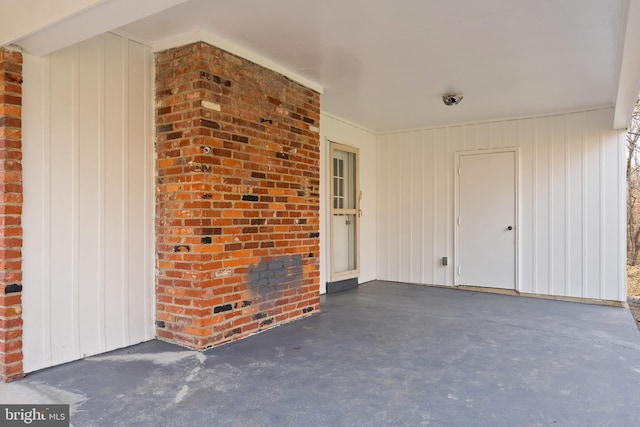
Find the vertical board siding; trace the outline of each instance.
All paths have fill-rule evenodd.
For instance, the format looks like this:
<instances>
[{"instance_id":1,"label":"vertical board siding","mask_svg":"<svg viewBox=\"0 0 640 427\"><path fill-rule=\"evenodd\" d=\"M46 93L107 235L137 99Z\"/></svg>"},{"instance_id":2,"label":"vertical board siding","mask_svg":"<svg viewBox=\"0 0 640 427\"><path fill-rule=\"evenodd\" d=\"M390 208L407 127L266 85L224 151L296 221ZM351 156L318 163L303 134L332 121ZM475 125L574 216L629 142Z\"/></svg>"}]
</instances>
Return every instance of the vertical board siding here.
<instances>
[{"instance_id":1,"label":"vertical board siding","mask_svg":"<svg viewBox=\"0 0 640 427\"><path fill-rule=\"evenodd\" d=\"M152 143L150 130L151 92L151 53L147 47L112 34L106 34L41 58L27 56L25 68L25 93L23 123L24 129L24 212L24 365L27 372L133 344L152 338L153 271L151 198L152 194Z\"/></svg>"},{"instance_id":2,"label":"vertical board siding","mask_svg":"<svg viewBox=\"0 0 640 427\"><path fill-rule=\"evenodd\" d=\"M455 155L456 151L512 147L519 147L517 290L527 293L621 301L625 300L624 254L624 197L623 186L624 132L611 130L612 109L603 109L563 115L385 134L378 136L378 164L377 270L379 279L441 285L454 285L454 259ZM449 256L449 266L441 266L442 256Z\"/></svg>"},{"instance_id":3,"label":"vertical board siding","mask_svg":"<svg viewBox=\"0 0 640 427\"><path fill-rule=\"evenodd\" d=\"M105 207L100 204L101 176L103 172L101 147L102 143L102 133L100 128L102 112L100 102L103 96L100 86L102 65L101 60L101 40L93 39L78 46L76 50L78 58L84 59L78 61L78 74L76 79L78 86L77 96L78 108L75 112L78 116L78 134L74 143L77 147L77 154L74 158L74 169L77 169L77 187L75 196L78 206L77 245L78 275L75 285L78 289L77 305L78 309L78 317L76 334L79 338L79 354L95 354L100 352L104 319L99 316L102 299L100 294L101 282L101 219ZM92 286L81 286L81 284L92 284Z\"/></svg>"},{"instance_id":4,"label":"vertical board siding","mask_svg":"<svg viewBox=\"0 0 640 427\"><path fill-rule=\"evenodd\" d=\"M112 147L104 152L104 162L105 176L110 177L105 181L103 198L105 206L114 207L104 219L105 230L114 230L110 233L105 233L104 248L104 264L111 267L104 269L103 283L126 283L124 275L126 262L124 255L126 251L125 242L127 231L125 225L126 204L124 198L126 194L125 188L126 176L125 165L127 140L125 130L125 119L126 109L122 107L126 101L125 95L126 79L124 72L126 46L127 42L123 39L108 37L105 42L105 74L111 77L104 81L104 91L111 95L105 98L105 107L104 128L118 130L105 133L105 147ZM107 342L114 343L124 346L126 341L123 332L128 326L126 315L121 315L104 322L105 347ZM106 313L124 313L124 287L104 287L104 315L106 321Z\"/></svg>"},{"instance_id":5,"label":"vertical board siding","mask_svg":"<svg viewBox=\"0 0 640 427\"><path fill-rule=\"evenodd\" d=\"M29 202L32 192L52 191L50 211L41 213L45 216L50 213L51 235L42 237L42 242L51 245L51 278L55 278L61 285L51 287L50 319L38 322L42 328L42 334L49 333L52 324L57 326L51 337L51 364L63 363L66 354L78 353L75 327L77 304L69 304L77 294L75 287L75 274L77 267L77 255L75 234L77 223L76 216L74 170L76 166L74 144L76 132L77 120L70 106L74 104L74 93L75 62L72 50L67 50L51 58L50 65L51 93L51 105L61 105L61 108L50 108L47 112L51 118L50 141L51 145L50 158L51 170L48 189L46 181L42 183L42 187L34 191L29 180L30 153L25 149L24 169L25 199L24 210L30 210ZM24 223L25 238L23 255L24 281L24 337L25 373L30 370L32 353L29 347L32 338L41 338L30 321L37 315L31 307L31 303L39 297L31 292L31 282L29 274L34 266L30 266L30 247L31 241L30 224ZM24 128L30 126L28 98L25 102ZM52 190L58 188L66 189L56 194ZM46 287L50 278L44 278Z\"/></svg>"},{"instance_id":6,"label":"vertical board siding","mask_svg":"<svg viewBox=\"0 0 640 427\"><path fill-rule=\"evenodd\" d=\"M139 342L149 339L153 332L152 324L153 296L153 273L149 266L153 265L154 253L150 246L141 246L139 242L151 242L153 233L151 208L153 201L150 190L150 179L153 175L152 166L153 155L152 150L150 94L149 89L152 85L152 60L147 47L138 43L128 43L128 83L127 134L128 145L125 159L128 198L125 203L128 241L126 248L127 271L128 307L123 311L127 314L128 328L128 342Z\"/></svg>"}]
</instances>

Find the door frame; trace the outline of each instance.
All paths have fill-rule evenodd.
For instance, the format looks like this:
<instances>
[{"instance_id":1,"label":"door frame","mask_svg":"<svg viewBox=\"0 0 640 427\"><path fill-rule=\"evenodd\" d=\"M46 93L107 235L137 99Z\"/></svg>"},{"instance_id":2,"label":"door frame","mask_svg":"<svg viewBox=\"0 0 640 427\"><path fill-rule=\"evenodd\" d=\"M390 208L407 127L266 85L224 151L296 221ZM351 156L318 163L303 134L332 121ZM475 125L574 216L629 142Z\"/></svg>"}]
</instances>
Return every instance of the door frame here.
<instances>
[{"instance_id":1,"label":"door frame","mask_svg":"<svg viewBox=\"0 0 640 427\"><path fill-rule=\"evenodd\" d=\"M500 153L514 153L514 226L515 230L514 255L514 286L513 290L519 291L519 209L520 202L519 197L519 188L520 152L519 147L504 147L500 148L465 150L455 152L454 186L454 215L453 219L454 229L454 269L453 274L455 286L461 286L459 279L460 258L459 254L461 245L460 238L460 226L458 220L460 213L460 158L467 155L495 154Z\"/></svg>"},{"instance_id":2,"label":"door frame","mask_svg":"<svg viewBox=\"0 0 640 427\"><path fill-rule=\"evenodd\" d=\"M329 193L329 228L330 232L329 257L328 263L329 269L329 282L335 282L351 279L359 277L360 271L360 218L361 214L360 205L361 194L360 187L360 169L359 148L336 142L328 138L329 146L329 162L330 166L329 171L330 188ZM334 214L333 199L333 178L334 174L333 163L333 156L334 150L338 150L353 153L355 154L355 177L356 207L353 211L356 223L355 238L356 253L355 257L356 269L344 272L334 273L334 262L333 258L334 252L334 231L333 218Z\"/></svg>"}]
</instances>

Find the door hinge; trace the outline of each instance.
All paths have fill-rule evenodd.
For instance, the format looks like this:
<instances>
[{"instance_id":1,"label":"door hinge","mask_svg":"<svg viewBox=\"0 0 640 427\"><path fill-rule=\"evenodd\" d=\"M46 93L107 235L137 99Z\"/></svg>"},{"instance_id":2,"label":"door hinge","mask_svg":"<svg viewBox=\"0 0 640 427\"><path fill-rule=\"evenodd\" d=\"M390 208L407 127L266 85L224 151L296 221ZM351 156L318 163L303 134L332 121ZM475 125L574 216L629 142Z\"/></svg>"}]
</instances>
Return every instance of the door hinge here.
<instances>
[{"instance_id":1,"label":"door hinge","mask_svg":"<svg viewBox=\"0 0 640 427\"><path fill-rule=\"evenodd\" d=\"M460 276L461 270L461 268L459 267L457 267L457 275Z\"/></svg>"},{"instance_id":2,"label":"door hinge","mask_svg":"<svg viewBox=\"0 0 640 427\"><path fill-rule=\"evenodd\" d=\"M458 226L461 225L461 220L459 216L457 218L457 224Z\"/></svg>"}]
</instances>

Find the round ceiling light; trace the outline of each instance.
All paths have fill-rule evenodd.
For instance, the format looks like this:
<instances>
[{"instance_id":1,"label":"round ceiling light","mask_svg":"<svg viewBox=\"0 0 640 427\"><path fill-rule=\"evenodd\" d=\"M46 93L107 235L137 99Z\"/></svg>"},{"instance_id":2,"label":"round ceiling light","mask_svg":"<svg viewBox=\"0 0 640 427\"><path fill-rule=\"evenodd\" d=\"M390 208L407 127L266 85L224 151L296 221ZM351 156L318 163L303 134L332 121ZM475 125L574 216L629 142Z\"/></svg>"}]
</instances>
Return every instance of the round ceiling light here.
<instances>
[{"instance_id":1,"label":"round ceiling light","mask_svg":"<svg viewBox=\"0 0 640 427\"><path fill-rule=\"evenodd\" d=\"M463 96L459 94L453 93L448 93L444 95L443 95L442 99L445 105L450 106L459 104L463 98Z\"/></svg>"}]
</instances>

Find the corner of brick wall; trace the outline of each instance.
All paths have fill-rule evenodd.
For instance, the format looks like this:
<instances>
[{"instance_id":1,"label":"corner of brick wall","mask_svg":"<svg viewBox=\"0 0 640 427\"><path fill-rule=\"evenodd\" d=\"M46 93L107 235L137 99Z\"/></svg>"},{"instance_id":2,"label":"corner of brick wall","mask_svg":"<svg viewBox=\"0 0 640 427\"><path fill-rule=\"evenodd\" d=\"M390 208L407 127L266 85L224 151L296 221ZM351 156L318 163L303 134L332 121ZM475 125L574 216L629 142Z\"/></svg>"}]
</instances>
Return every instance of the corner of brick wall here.
<instances>
[{"instance_id":1,"label":"corner of brick wall","mask_svg":"<svg viewBox=\"0 0 640 427\"><path fill-rule=\"evenodd\" d=\"M0 378L4 381L11 381L23 377L22 332L22 230L21 224L22 206L22 141L21 128L22 92L22 54L14 49L0 48Z\"/></svg>"},{"instance_id":2,"label":"corner of brick wall","mask_svg":"<svg viewBox=\"0 0 640 427\"><path fill-rule=\"evenodd\" d=\"M317 313L319 309L319 139L320 95L278 73L204 43L195 43L156 54L156 240L157 244L156 313L157 338L196 349L203 349L226 343L283 323Z\"/></svg>"}]
</instances>

